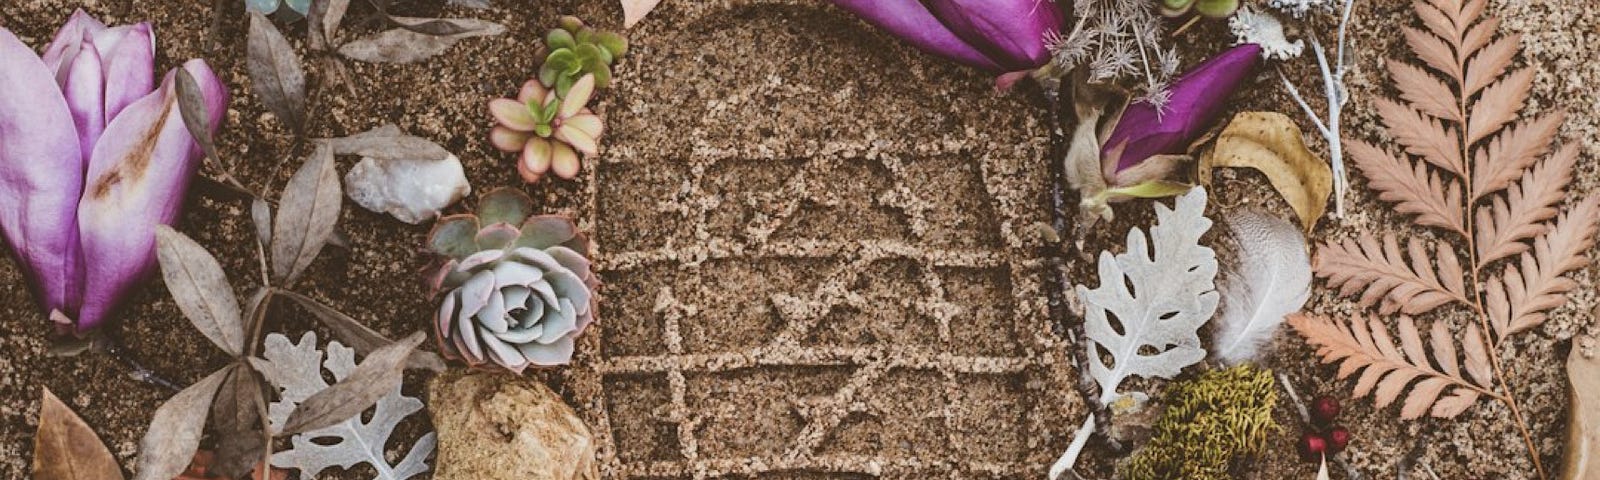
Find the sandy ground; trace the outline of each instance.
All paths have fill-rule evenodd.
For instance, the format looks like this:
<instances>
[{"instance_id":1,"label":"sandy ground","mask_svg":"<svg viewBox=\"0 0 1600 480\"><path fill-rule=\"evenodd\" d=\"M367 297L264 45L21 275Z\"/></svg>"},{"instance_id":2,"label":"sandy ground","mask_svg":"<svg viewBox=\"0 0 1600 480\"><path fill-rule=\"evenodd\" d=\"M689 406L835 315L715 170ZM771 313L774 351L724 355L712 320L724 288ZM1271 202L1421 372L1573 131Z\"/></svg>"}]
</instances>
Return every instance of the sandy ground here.
<instances>
[{"instance_id":1,"label":"sandy ground","mask_svg":"<svg viewBox=\"0 0 1600 480\"><path fill-rule=\"evenodd\" d=\"M1030 226L1045 219L1049 120L1038 98L993 96L983 75L921 55L821 2L793 0L668 1L631 35L634 47L599 105L609 119L605 153L577 182L552 181L527 188L543 211L573 214L598 238L606 297L599 322L569 369L539 373L580 410L601 439L606 478L1039 478L1085 412L1072 384L1077 377L1044 311L1041 242ZM532 71L535 40L559 13L576 12L605 27L620 28L620 11L608 1L496 1L500 8L483 12L399 3L407 14L473 16L505 23L511 34L468 41L420 66L350 64L353 96L341 89L315 95L311 131L318 136L345 135L388 122L437 141L462 157L477 190L517 183L509 158L487 147L484 100L510 94ZM46 327L11 261L0 266L0 477L26 475L40 387L48 387L79 411L129 467L152 409L171 393L127 378L125 369L105 356L47 357ZM83 5L109 23L154 20L164 69L192 56L210 59L236 94L220 142L248 186L276 192L305 154L247 90L240 5L230 5L220 49L206 49L211 9L194 2L8 0L0 4L0 24L41 46L72 9ZM354 247L328 250L312 267L304 289L393 336L425 327L431 306L418 279L426 260L418 252L425 230L347 205L340 224ZM1531 467L1506 408L1484 402L1456 421L1397 422L1395 408L1376 412L1368 401L1347 401L1346 424L1356 436L1352 461L1367 477L1386 477L1420 434L1424 461L1442 477L1528 478ZM1573 0L1491 1L1506 30L1525 33L1526 63L1539 68L1533 103L1540 110L1564 108L1571 114L1563 135L1586 142L1576 192L1595 191L1600 98L1588 85L1600 76L1600 15ZM1565 405L1563 360L1571 334L1594 329L1587 313L1595 303L1592 267L1579 273L1575 300L1501 352L1536 431L1546 466L1558 463ZM195 335L158 284L135 295L117 332L132 355L162 374L188 383L226 362L224 355ZM1359 3L1348 136L1378 139L1369 97L1388 92L1381 60L1398 46L1389 22L1412 20L1407 1ZM221 257L242 294L258 275L247 211L238 201L195 194L179 227ZM1309 392L1348 397L1348 383L1333 381L1333 367L1317 366L1305 344L1286 332L1269 362ZM1356 181L1350 217L1323 221L1314 235L1325 240L1407 225ZM1210 211L1256 206L1288 215L1260 175L1223 171ZM1277 415L1285 425L1268 456L1240 469L1248 478L1309 478L1314 472L1291 452L1296 429L1287 405ZM1080 257L1119 247L1128 228L1148 222L1148 204L1120 206L1121 220L1092 232ZM1239 108L1299 113L1270 75L1263 75L1239 96ZM1213 24L1188 33L1190 61L1220 49L1225 33ZM1116 455L1096 446L1083 472L1107 478ZM1325 314L1348 314L1351 303L1321 291L1309 308ZM272 329L294 333L314 326L305 315L285 308ZM1301 60L1284 66L1305 89L1315 68ZM1096 285L1091 262L1073 261L1074 279ZM345 35L373 32L373 24L354 18ZM427 426L416 420L399 435L408 441ZM366 478L360 469L336 478Z\"/></svg>"}]
</instances>

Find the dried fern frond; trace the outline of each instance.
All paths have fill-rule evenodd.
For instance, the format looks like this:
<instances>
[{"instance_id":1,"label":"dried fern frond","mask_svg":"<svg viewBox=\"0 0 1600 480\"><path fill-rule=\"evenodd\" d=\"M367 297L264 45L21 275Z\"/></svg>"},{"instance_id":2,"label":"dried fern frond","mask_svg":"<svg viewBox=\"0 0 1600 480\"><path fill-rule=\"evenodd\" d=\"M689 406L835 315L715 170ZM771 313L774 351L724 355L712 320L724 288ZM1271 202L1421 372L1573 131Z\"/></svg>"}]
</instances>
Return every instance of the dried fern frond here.
<instances>
[{"instance_id":1,"label":"dried fern frond","mask_svg":"<svg viewBox=\"0 0 1600 480\"><path fill-rule=\"evenodd\" d=\"M1503 370L1497 353L1509 336L1539 326L1577 284L1564 275L1586 265L1600 218L1600 199L1590 198L1572 204L1560 215L1580 152L1576 146L1555 147L1563 112L1523 116L1535 73L1531 67L1512 69L1521 41L1517 35L1496 36L1499 20L1482 17L1488 0L1416 0L1413 4L1423 28L1405 28L1403 34L1416 62L1390 60L1386 63L1399 99L1375 101L1378 115L1401 150L1352 140L1351 157L1381 201L1392 203L1401 214L1415 215L1417 224L1444 230L1449 239L1431 255L1415 236L1402 253L1395 233L1365 234L1357 240L1332 241L1321 246L1313 271L1365 308L1376 306L1381 313L1423 314L1450 304L1470 309L1476 318L1460 333L1471 382L1455 372L1454 346L1444 322L1434 321L1433 369L1409 316L1398 320L1404 355L1387 343L1387 329L1377 319L1336 327L1332 322L1301 319L1296 326L1328 361L1346 359L1341 378L1360 368L1368 369L1356 386L1357 396L1376 388L1379 407L1391 402L1415 379L1401 416L1414 419L1429 408L1432 415L1447 417L1461 413L1482 395L1508 404L1541 478L1545 475L1527 423L1504 378L1492 379L1487 372ZM1440 398L1441 392L1454 385L1452 395ZM1443 248L1458 240L1464 248Z\"/></svg>"},{"instance_id":2,"label":"dried fern frond","mask_svg":"<svg viewBox=\"0 0 1600 480\"><path fill-rule=\"evenodd\" d=\"M1442 418L1455 417L1475 403L1480 396L1500 397L1492 389L1494 382L1492 366L1480 330L1470 323L1460 340L1464 358L1458 363L1456 341L1443 322L1435 322L1432 327L1429 342L1425 345L1413 318L1401 315L1396 323L1400 345L1396 346L1385 323L1375 317L1358 316L1346 322L1295 313L1286 320L1311 344L1317 346L1324 363L1340 362L1338 377L1344 379L1357 372L1361 372L1353 393L1357 399L1372 394L1379 409L1397 401L1409 385L1411 390L1402 404L1401 418L1414 419L1426 414ZM1462 376L1462 365L1468 375Z\"/></svg>"},{"instance_id":3,"label":"dried fern frond","mask_svg":"<svg viewBox=\"0 0 1600 480\"><path fill-rule=\"evenodd\" d=\"M1380 305L1380 312L1386 314L1397 312L1412 314L1426 312L1446 303L1457 302L1468 306L1473 302L1466 296L1461 263L1449 248L1436 248L1438 262L1434 261L1421 240L1411 238L1403 255L1396 236L1391 233L1385 235L1381 241L1372 235L1363 235L1358 239L1326 244L1318 251L1313 263L1314 270L1328 280L1328 286L1341 289L1340 294L1344 296L1360 295L1358 303L1364 308Z\"/></svg>"}]
</instances>

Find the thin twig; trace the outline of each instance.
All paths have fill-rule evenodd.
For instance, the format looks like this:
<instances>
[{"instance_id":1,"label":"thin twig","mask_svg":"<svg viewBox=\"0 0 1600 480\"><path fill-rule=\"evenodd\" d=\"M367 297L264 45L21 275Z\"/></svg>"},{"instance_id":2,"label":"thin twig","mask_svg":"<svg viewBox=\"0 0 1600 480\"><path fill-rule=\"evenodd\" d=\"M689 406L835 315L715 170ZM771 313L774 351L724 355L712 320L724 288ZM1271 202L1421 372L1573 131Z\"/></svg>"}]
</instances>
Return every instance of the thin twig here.
<instances>
[{"instance_id":1,"label":"thin twig","mask_svg":"<svg viewBox=\"0 0 1600 480\"><path fill-rule=\"evenodd\" d=\"M1326 115L1319 115L1302 96L1300 92L1280 69L1278 74L1287 91L1313 122L1328 145L1329 151L1329 161L1334 174L1335 205L1334 218L1342 218L1345 214L1345 198L1348 191L1348 174L1343 157L1341 123L1342 111L1348 100L1348 92L1344 83L1344 76L1348 69L1347 29L1355 0L1345 0L1337 35L1336 58L1330 63L1325 50L1315 34L1307 34L1321 75L1327 106Z\"/></svg>"},{"instance_id":2,"label":"thin twig","mask_svg":"<svg viewBox=\"0 0 1600 480\"><path fill-rule=\"evenodd\" d=\"M180 392L183 388L174 382L159 375L139 362L121 345L120 340L113 337L107 336L101 350L115 360L132 370L131 377L142 382L164 388L174 392Z\"/></svg>"}]
</instances>

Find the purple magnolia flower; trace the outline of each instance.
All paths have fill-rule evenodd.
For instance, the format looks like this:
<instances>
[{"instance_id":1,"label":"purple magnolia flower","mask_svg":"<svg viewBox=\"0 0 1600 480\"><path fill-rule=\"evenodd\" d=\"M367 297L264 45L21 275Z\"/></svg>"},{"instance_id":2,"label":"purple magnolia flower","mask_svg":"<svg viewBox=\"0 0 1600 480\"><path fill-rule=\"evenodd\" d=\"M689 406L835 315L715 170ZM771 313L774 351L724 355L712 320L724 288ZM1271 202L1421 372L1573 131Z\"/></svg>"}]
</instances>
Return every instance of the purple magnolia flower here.
<instances>
[{"instance_id":1,"label":"purple magnolia flower","mask_svg":"<svg viewBox=\"0 0 1600 480\"><path fill-rule=\"evenodd\" d=\"M832 0L835 4L898 36L922 50L993 72L1010 72L1035 69L1048 63L1051 58L1046 39L1059 31L1065 16L1055 0Z\"/></svg>"},{"instance_id":2,"label":"purple magnolia flower","mask_svg":"<svg viewBox=\"0 0 1600 480\"><path fill-rule=\"evenodd\" d=\"M1128 105L1119 122L1102 144L1102 156L1106 164L1108 180L1156 155L1184 154L1190 144L1214 124L1229 98L1243 80L1252 75L1260 57L1261 47L1256 44L1242 44L1226 51L1193 68L1175 80L1169 92L1169 101L1159 109L1146 101Z\"/></svg>"},{"instance_id":3,"label":"purple magnolia flower","mask_svg":"<svg viewBox=\"0 0 1600 480\"><path fill-rule=\"evenodd\" d=\"M155 267L154 228L174 221L202 154L184 125L177 103L174 69L157 86L154 77L154 37L149 23L109 27L80 10L60 29L41 57L8 30L0 27L0 84L8 88L0 98L0 230L18 257L40 303L62 330L84 333L105 322L132 287L151 274ZM181 67L195 78L204 95L213 131L220 126L229 96L225 86L203 60L190 60Z\"/></svg>"}]
</instances>

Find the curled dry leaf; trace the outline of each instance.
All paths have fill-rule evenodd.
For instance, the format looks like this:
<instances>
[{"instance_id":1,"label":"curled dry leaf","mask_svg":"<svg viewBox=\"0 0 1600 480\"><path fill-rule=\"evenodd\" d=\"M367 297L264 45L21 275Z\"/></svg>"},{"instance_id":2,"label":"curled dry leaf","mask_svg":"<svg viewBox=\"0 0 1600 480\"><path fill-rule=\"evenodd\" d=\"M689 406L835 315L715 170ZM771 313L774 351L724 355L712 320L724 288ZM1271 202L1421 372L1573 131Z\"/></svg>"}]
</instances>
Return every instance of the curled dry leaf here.
<instances>
[{"instance_id":1,"label":"curled dry leaf","mask_svg":"<svg viewBox=\"0 0 1600 480\"><path fill-rule=\"evenodd\" d=\"M251 12L250 19L247 66L253 89L267 107L292 130L298 133L304 131L306 106L304 72L291 46L270 20L259 13Z\"/></svg>"},{"instance_id":2,"label":"curled dry leaf","mask_svg":"<svg viewBox=\"0 0 1600 480\"><path fill-rule=\"evenodd\" d=\"M41 388L41 403L38 428L35 437L31 477L35 480L120 480L125 478L116 459L97 435L86 423L47 388Z\"/></svg>"},{"instance_id":3,"label":"curled dry leaf","mask_svg":"<svg viewBox=\"0 0 1600 480\"><path fill-rule=\"evenodd\" d=\"M163 278L176 303L197 330L230 355L237 356L243 353L245 339L239 304L221 266L213 256L193 240L165 225L156 227L157 253Z\"/></svg>"},{"instance_id":4,"label":"curled dry leaf","mask_svg":"<svg viewBox=\"0 0 1600 480\"><path fill-rule=\"evenodd\" d=\"M291 286L328 242L339 216L342 200L338 175L334 167L334 157L330 147L318 146L302 167L292 176L284 190L272 238L272 271L280 283Z\"/></svg>"},{"instance_id":5,"label":"curled dry leaf","mask_svg":"<svg viewBox=\"0 0 1600 480\"><path fill-rule=\"evenodd\" d=\"M621 0L621 5L624 12L624 24L625 28L631 28L646 17L652 10L658 6L661 0Z\"/></svg>"},{"instance_id":6,"label":"curled dry leaf","mask_svg":"<svg viewBox=\"0 0 1600 480\"><path fill-rule=\"evenodd\" d=\"M149 429L141 441L136 480L169 480L183 472L198 449L202 434L214 396L230 369L223 369L213 373L175 395L156 410Z\"/></svg>"},{"instance_id":7,"label":"curled dry leaf","mask_svg":"<svg viewBox=\"0 0 1600 480\"><path fill-rule=\"evenodd\" d=\"M314 299L293 291L279 290L277 293L300 305L331 330L337 339L348 344L358 353L364 356L372 354L376 350L394 342L355 319L336 310ZM407 369L421 369L438 372L444 371L446 366L442 358L432 352L418 350L413 352L407 362Z\"/></svg>"},{"instance_id":8,"label":"curled dry leaf","mask_svg":"<svg viewBox=\"0 0 1600 480\"><path fill-rule=\"evenodd\" d=\"M289 416L278 435L285 435L320 429L337 424L359 414L399 387L403 379L404 366L411 353L427 336L421 332L416 332L406 338L373 351L345 378L338 383L309 397L299 404Z\"/></svg>"},{"instance_id":9,"label":"curled dry leaf","mask_svg":"<svg viewBox=\"0 0 1600 480\"><path fill-rule=\"evenodd\" d=\"M217 465L217 457L221 454L206 450L201 450L196 453L189 466L184 472L172 480L219 480L243 478L245 473L234 475L225 474ZM249 478L253 480L289 480L289 471L278 468L273 468L263 477L261 464L251 465ZM259 462L259 458L255 459Z\"/></svg>"},{"instance_id":10,"label":"curled dry leaf","mask_svg":"<svg viewBox=\"0 0 1600 480\"><path fill-rule=\"evenodd\" d=\"M219 168L224 166L217 152L213 138L208 124L210 117L204 94L197 81L187 69L176 69L176 83L177 99L182 119L189 134L201 148L207 158L216 164Z\"/></svg>"},{"instance_id":11,"label":"curled dry leaf","mask_svg":"<svg viewBox=\"0 0 1600 480\"><path fill-rule=\"evenodd\" d=\"M409 27L392 29L347 43L339 48L339 53L345 57L364 62L405 64L417 62L443 53L461 39L472 37L501 35L507 31L503 25L486 21L470 19L414 19L403 17L395 17L396 21ZM451 32L426 33L415 31L425 25L448 25Z\"/></svg>"},{"instance_id":12,"label":"curled dry leaf","mask_svg":"<svg viewBox=\"0 0 1600 480\"><path fill-rule=\"evenodd\" d=\"M1595 336L1581 335L1573 338L1572 345L1566 364L1570 400L1567 419L1567 435L1562 480L1582 480L1600 476L1600 356L1596 349L1600 347Z\"/></svg>"},{"instance_id":13,"label":"curled dry leaf","mask_svg":"<svg viewBox=\"0 0 1600 480\"><path fill-rule=\"evenodd\" d=\"M1236 115L1219 135L1216 144L1199 160L1200 179L1204 182L1209 181L1211 168L1218 167L1252 168L1261 172L1294 210L1305 230L1310 231L1323 214L1332 191L1333 177L1329 165L1321 161L1308 150L1303 141L1301 131L1290 117L1277 112L1243 112Z\"/></svg>"}]
</instances>

